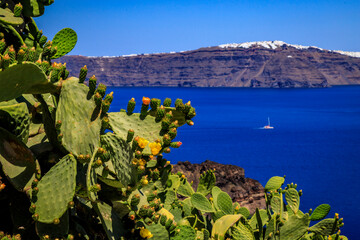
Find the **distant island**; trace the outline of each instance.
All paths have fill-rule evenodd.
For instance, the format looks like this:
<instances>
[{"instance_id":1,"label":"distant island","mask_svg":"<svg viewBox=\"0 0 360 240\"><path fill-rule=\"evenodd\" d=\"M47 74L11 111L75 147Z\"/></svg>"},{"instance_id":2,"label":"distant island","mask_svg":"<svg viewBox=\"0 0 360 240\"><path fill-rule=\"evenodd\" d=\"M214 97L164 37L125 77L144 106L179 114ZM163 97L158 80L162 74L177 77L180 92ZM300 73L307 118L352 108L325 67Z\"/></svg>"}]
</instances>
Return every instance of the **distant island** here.
<instances>
[{"instance_id":1,"label":"distant island","mask_svg":"<svg viewBox=\"0 0 360 240\"><path fill-rule=\"evenodd\" d=\"M89 71L88 75L96 75L99 81L109 86L164 87L240 87L263 88L291 88L300 87L304 88L325 87L336 85L360 85L360 53L328 50L315 47L288 44L281 41L265 41L263 42L251 42L239 44L228 44L212 47L201 48L196 50L166 53L141 54L113 57L106 56L102 57L71 56L65 56L57 60L58 62L67 63L67 68L72 76L77 76L81 67L87 65Z\"/></svg>"}]
</instances>

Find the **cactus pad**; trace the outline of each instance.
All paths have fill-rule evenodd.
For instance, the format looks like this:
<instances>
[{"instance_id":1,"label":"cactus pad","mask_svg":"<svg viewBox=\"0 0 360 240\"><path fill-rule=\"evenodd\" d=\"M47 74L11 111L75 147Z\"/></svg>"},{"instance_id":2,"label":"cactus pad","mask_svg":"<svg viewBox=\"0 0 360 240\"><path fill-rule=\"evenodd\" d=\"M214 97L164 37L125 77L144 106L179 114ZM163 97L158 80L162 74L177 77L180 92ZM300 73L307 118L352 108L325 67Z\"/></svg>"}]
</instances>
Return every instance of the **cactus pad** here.
<instances>
[{"instance_id":1,"label":"cactus pad","mask_svg":"<svg viewBox=\"0 0 360 240\"><path fill-rule=\"evenodd\" d=\"M256 229L257 227L256 228L257 224L259 227L259 222L261 222L262 228L267 222L268 218L267 211L263 209L256 209L256 214L253 215L249 222L249 223L252 228L252 229Z\"/></svg>"},{"instance_id":2,"label":"cactus pad","mask_svg":"<svg viewBox=\"0 0 360 240\"><path fill-rule=\"evenodd\" d=\"M217 206L217 208L221 210L226 214L233 214L233 210L232 201L231 197L225 192L222 192L217 195L216 199L214 199L215 203L215 206Z\"/></svg>"},{"instance_id":3,"label":"cactus pad","mask_svg":"<svg viewBox=\"0 0 360 240\"><path fill-rule=\"evenodd\" d=\"M216 221L213 226L211 236L214 237L214 239L218 239L223 240L226 232L227 232L229 228L233 226L233 225L243 216L239 214L237 215L226 215L217 220ZM219 238L215 238L216 235Z\"/></svg>"},{"instance_id":4,"label":"cactus pad","mask_svg":"<svg viewBox=\"0 0 360 240\"><path fill-rule=\"evenodd\" d=\"M127 139L128 130L133 129L135 133L135 136L138 136L152 142L160 138L161 126L161 122L155 122L155 118L149 115L142 119L140 118L140 114L135 113L128 115L124 112L112 112L114 113L109 113L109 117L110 125L113 131L123 139ZM147 145L143 153L147 154L151 154L150 148Z\"/></svg>"},{"instance_id":5,"label":"cactus pad","mask_svg":"<svg viewBox=\"0 0 360 240\"><path fill-rule=\"evenodd\" d=\"M63 83L58 106L56 113L56 121L61 121L62 123L60 131L63 135L62 143L67 150L77 156L81 154L86 155L88 154L92 156L94 149L100 145L100 137L101 121L99 112L92 97L88 99L87 97L88 91L88 87L83 84L79 84L77 78L70 78Z\"/></svg>"},{"instance_id":6,"label":"cactus pad","mask_svg":"<svg viewBox=\"0 0 360 240\"><path fill-rule=\"evenodd\" d=\"M316 224L311 227L310 226L310 231L318 234L325 235L331 235L333 230L337 231L337 229L336 227L333 229L335 223L335 219L333 218L328 218L326 219L325 219Z\"/></svg>"},{"instance_id":7,"label":"cactus pad","mask_svg":"<svg viewBox=\"0 0 360 240\"><path fill-rule=\"evenodd\" d=\"M39 216L39 221L43 223L53 223L54 219L59 219L66 211L68 207L69 202L73 199L75 193L76 179L76 159L70 154L64 157L44 175L38 184L39 191L35 197L36 201L34 203L36 206L35 214L36 212Z\"/></svg>"},{"instance_id":8,"label":"cactus pad","mask_svg":"<svg viewBox=\"0 0 360 240\"><path fill-rule=\"evenodd\" d=\"M44 12L44 6L43 1L33 0L21 0L21 4L23 5L23 9L22 14L27 17L36 17L41 16Z\"/></svg>"},{"instance_id":9,"label":"cactus pad","mask_svg":"<svg viewBox=\"0 0 360 240\"><path fill-rule=\"evenodd\" d=\"M36 230L39 236L43 236L47 235L51 238L53 239L58 238L65 237L68 235L69 229L69 216L67 211L59 220L60 220L60 223L58 224L47 224L39 222L36 223Z\"/></svg>"},{"instance_id":10,"label":"cactus pad","mask_svg":"<svg viewBox=\"0 0 360 240\"><path fill-rule=\"evenodd\" d=\"M214 172L211 170L209 170L201 174L199 181L198 188L197 186L197 191L205 196L209 194L214 186L215 186L216 178Z\"/></svg>"},{"instance_id":11,"label":"cactus pad","mask_svg":"<svg viewBox=\"0 0 360 240\"><path fill-rule=\"evenodd\" d=\"M266 185L265 186L265 191L275 190L281 187L285 180L283 177L275 176L271 178L270 178Z\"/></svg>"},{"instance_id":12,"label":"cactus pad","mask_svg":"<svg viewBox=\"0 0 360 240\"><path fill-rule=\"evenodd\" d=\"M200 193L194 193L191 197L191 202L193 206L201 211L206 212L212 212L216 211L214 209L207 198L202 194Z\"/></svg>"},{"instance_id":13,"label":"cactus pad","mask_svg":"<svg viewBox=\"0 0 360 240\"><path fill-rule=\"evenodd\" d=\"M111 161L118 179L124 187L133 182L136 176L136 172L134 168L131 164L133 157L133 152L129 144L123 139L116 134L107 133L107 134L101 136L102 147L109 153L110 157L110 161Z\"/></svg>"},{"instance_id":14,"label":"cactus pad","mask_svg":"<svg viewBox=\"0 0 360 240\"><path fill-rule=\"evenodd\" d=\"M23 23L23 19L20 17L15 17L13 13L10 9L6 9L0 8L0 22L7 24L14 25L19 25Z\"/></svg>"},{"instance_id":15,"label":"cactus pad","mask_svg":"<svg viewBox=\"0 0 360 240\"><path fill-rule=\"evenodd\" d=\"M239 222L236 227L232 228L232 238L238 240L252 240L254 239L254 235L253 235L252 231L243 224L240 222Z\"/></svg>"},{"instance_id":16,"label":"cactus pad","mask_svg":"<svg viewBox=\"0 0 360 240\"><path fill-rule=\"evenodd\" d=\"M183 196L187 197L191 197L191 196L194 192L193 188L192 187L189 182L185 179L181 180L180 181L180 185L177 191L177 193Z\"/></svg>"},{"instance_id":17,"label":"cactus pad","mask_svg":"<svg viewBox=\"0 0 360 240\"><path fill-rule=\"evenodd\" d=\"M30 118L28 109L26 103L19 103L17 104L4 106L0 106L0 125L9 130L17 137L23 141L25 144L28 140L29 132Z\"/></svg>"},{"instance_id":18,"label":"cactus pad","mask_svg":"<svg viewBox=\"0 0 360 240\"><path fill-rule=\"evenodd\" d=\"M295 215L298 212L300 204L300 198L298 193L296 189L292 188L290 188L286 191L285 196L285 198L288 205L294 213Z\"/></svg>"},{"instance_id":19,"label":"cactus pad","mask_svg":"<svg viewBox=\"0 0 360 240\"><path fill-rule=\"evenodd\" d=\"M300 237L306 233L309 226L310 221L309 216L310 215L306 214L301 217L299 217L296 215L291 216L280 229L281 233L280 238L280 240L299 239Z\"/></svg>"},{"instance_id":20,"label":"cactus pad","mask_svg":"<svg viewBox=\"0 0 360 240\"><path fill-rule=\"evenodd\" d=\"M135 135L145 139L149 141L154 141L159 138L159 134L161 130L161 123L156 123L154 117L150 116L146 116L146 118L142 120L139 113L135 113L128 116L125 112L118 112L114 113L109 113L110 124L114 132L120 136L125 139L127 138L127 134L129 129L134 129Z\"/></svg>"},{"instance_id":21,"label":"cactus pad","mask_svg":"<svg viewBox=\"0 0 360 240\"><path fill-rule=\"evenodd\" d=\"M111 206L107 204L102 202L97 202L99 203L94 204L94 208L101 220L104 229L107 235L109 240L112 240L119 239L124 235L127 230L119 217L114 211Z\"/></svg>"},{"instance_id":22,"label":"cactus pad","mask_svg":"<svg viewBox=\"0 0 360 240\"><path fill-rule=\"evenodd\" d=\"M281 206L282 208L281 202L281 198L278 196L276 195L272 197L270 202L271 208L274 213L280 213L281 211Z\"/></svg>"},{"instance_id":23,"label":"cactus pad","mask_svg":"<svg viewBox=\"0 0 360 240\"><path fill-rule=\"evenodd\" d=\"M196 238L196 232L192 227L183 225L184 226L178 226L175 231L175 236L169 238L172 240L185 240L183 239L190 240L195 240Z\"/></svg>"},{"instance_id":24,"label":"cactus pad","mask_svg":"<svg viewBox=\"0 0 360 240\"><path fill-rule=\"evenodd\" d=\"M4 172L16 189L22 191L27 186L31 183L34 178L36 166L36 162L31 151L27 148L25 144L17 139L14 135L10 133L6 130L0 127L0 161L2 168Z\"/></svg>"},{"instance_id":25,"label":"cactus pad","mask_svg":"<svg viewBox=\"0 0 360 240\"><path fill-rule=\"evenodd\" d=\"M151 233L154 236L151 238L158 240L168 240L169 238L169 234L166 228L159 223L157 224L152 224L148 226L146 226L146 230L147 228Z\"/></svg>"},{"instance_id":26,"label":"cactus pad","mask_svg":"<svg viewBox=\"0 0 360 240\"><path fill-rule=\"evenodd\" d=\"M321 220L326 217L328 213L329 213L331 208L330 205L326 204L321 204L314 210L310 217L311 222L312 221L316 221Z\"/></svg>"},{"instance_id":27,"label":"cactus pad","mask_svg":"<svg viewBox=\"0 0 360 240\"><path fill-rule=\"evenodd\" d=\"M61 30L54 36L52 43L52 47L57 47L57 51L55 55L51 57L53 58L51 59L55 59L65 55L71 51L75 46L77 41L77 35L75 31L70 28L65 28Z\"/></svg>"},{"instance_id":28,"label":"cactus pad","mask_svg":"<svg viewBox=\"0 0 360 240\"><path fill-rule=\"evenodd\" d=\"M95 184L97 184L97 181L96 168L93 167L94 162L96 161L97 149L96 149L93 154L90 161L87 165L86 181L87 193L89 199L94 202L95 201L98 199L97 192L95 189L92 188L99 186ZM98 190L100 190L99 188Z\"/></svg>"},{"instance_id":29,"label":"cactus pad","mask_svg":"<svg viewBox=\"0 0 360 240\"><path fill-rule=\"evenodd\" d=\"M37 65L33 63L28 62L21 64L15 65L5 70L0 72L0 86L1 84L0 93L0 101L9 100L20 96L25 93L30 93L34 94L50 92L55 92L58 87L50 83L47 78L43 71Z\"/></svg>"}]
</instances>

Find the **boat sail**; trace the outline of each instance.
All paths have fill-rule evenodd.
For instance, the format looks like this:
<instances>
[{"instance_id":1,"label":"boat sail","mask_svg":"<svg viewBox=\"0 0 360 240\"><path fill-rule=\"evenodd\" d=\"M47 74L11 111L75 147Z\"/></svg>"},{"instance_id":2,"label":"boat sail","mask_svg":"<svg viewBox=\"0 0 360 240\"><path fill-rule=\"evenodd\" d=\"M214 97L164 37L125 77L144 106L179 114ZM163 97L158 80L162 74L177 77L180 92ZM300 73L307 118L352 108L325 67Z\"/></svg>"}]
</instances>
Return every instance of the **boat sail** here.
<instances>
[{"instance_id":1,"label":"boat sail","mask_svg":"<svg viewBox=\"0 0 360 240\"><path fill-rule=\"evenodd\" d=\"M268 125L264 126L263 129L274 129L274 127L270 125L270 119L268 116Z\"/></svg>"}]
</instances>

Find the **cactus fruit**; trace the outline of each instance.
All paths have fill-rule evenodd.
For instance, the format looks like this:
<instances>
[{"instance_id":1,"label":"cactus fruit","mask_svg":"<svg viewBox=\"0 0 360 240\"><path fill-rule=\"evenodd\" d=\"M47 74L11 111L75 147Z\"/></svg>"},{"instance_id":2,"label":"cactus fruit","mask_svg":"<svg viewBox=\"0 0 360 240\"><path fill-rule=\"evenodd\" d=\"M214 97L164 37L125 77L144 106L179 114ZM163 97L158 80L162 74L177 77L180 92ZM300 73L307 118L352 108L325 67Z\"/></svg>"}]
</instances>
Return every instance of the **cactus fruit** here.
<instances>
[{"instance_id":1,"label":"cactus fruit","mask_svg":"<svg viewBox=\"0 0 360 240\"><path fill-rule=\"evenodd\" d=\"M14 16L16 17L20 17L20 16L22 12L23 6L22 7L21 3L19 3L15 5L14 10Z\"/></svg>"},{"instance_id":2,"label":"cactus fruit","mask_svg":"<svg viewBox=\"0 0 360 240\"><path fill-rule=\"evenodd\" d=\"M85 80L87 75L88 70L86 65L80 69L79 78L79 83L84 83Z\"/></svg>"}]
</instances>

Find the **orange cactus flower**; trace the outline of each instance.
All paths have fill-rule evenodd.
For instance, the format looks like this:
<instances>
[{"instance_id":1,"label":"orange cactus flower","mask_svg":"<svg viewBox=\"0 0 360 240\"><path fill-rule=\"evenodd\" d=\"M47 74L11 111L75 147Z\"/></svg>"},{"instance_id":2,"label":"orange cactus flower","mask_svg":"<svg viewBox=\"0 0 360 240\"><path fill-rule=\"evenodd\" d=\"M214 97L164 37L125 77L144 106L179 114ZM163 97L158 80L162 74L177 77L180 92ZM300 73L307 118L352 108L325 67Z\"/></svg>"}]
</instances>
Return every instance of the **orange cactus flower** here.
<instances>
[{"instance_id":1,"label":"orange cactus flower","mask_svg":"<svg viewBox=\"0 0 360 240\"><path fill-rule=\"evenodd\" d=\"M144 105L149 105L150 103L150 98L146 97L144 97L143 96L142 101Z\"/></svg>"}]
</instances>

